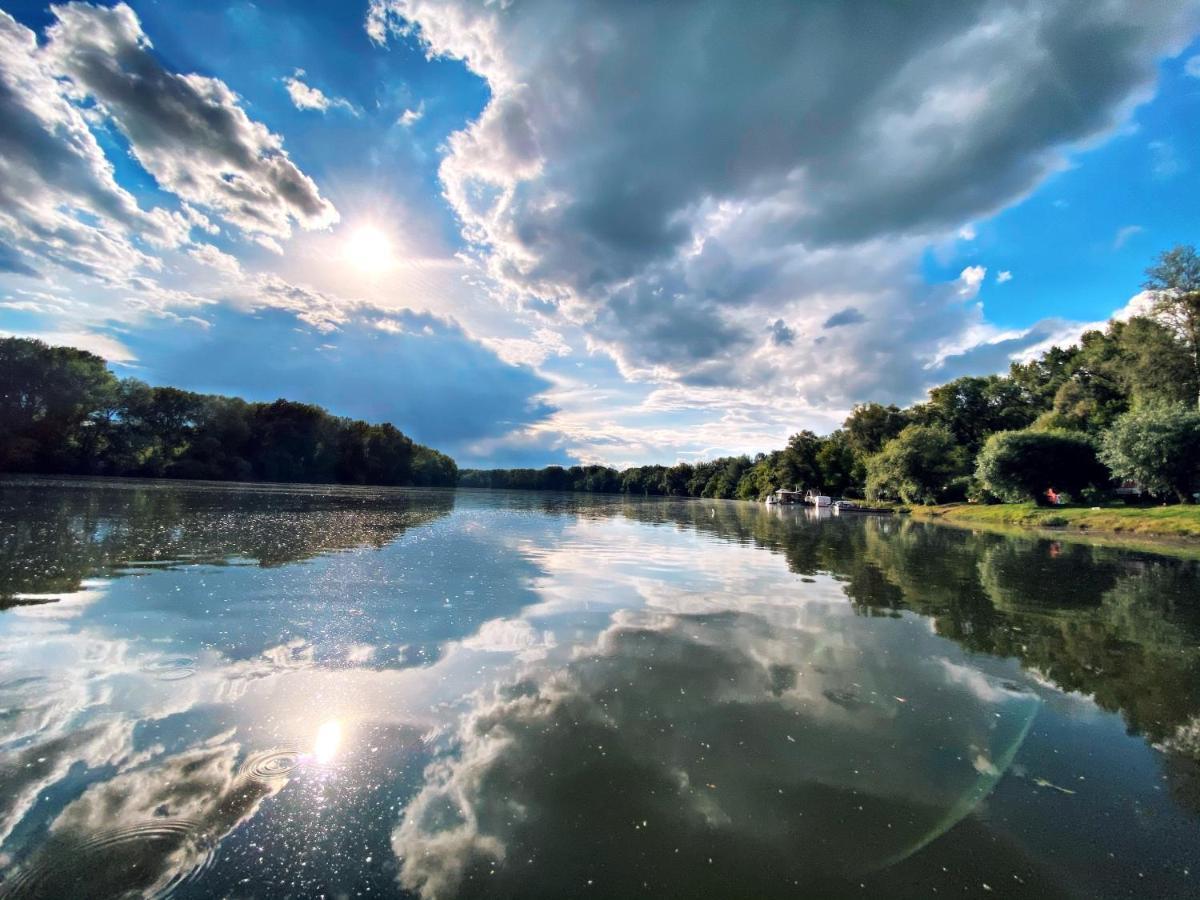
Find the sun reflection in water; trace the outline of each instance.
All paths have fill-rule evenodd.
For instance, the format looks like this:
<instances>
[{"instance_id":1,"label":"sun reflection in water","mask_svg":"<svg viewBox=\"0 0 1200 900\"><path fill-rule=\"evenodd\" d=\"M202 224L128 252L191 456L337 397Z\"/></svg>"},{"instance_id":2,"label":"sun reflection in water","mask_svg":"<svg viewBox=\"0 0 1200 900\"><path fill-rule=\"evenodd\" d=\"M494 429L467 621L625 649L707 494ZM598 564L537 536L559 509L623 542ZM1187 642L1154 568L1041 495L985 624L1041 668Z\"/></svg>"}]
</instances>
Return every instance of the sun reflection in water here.
<instances>
[{"instance_id":1,"label":"sun reflection in water","mask_svg":"<svg viewBox=\"0 0 1200 900\"><path fill-rule=\"evenodd\" d=\"M314 746L313 755L316 762L323 765L332 762L337 752L342 739L342 728L339 720L330 720L321 725L318 730Z\"/></svg>"}]
</instances>

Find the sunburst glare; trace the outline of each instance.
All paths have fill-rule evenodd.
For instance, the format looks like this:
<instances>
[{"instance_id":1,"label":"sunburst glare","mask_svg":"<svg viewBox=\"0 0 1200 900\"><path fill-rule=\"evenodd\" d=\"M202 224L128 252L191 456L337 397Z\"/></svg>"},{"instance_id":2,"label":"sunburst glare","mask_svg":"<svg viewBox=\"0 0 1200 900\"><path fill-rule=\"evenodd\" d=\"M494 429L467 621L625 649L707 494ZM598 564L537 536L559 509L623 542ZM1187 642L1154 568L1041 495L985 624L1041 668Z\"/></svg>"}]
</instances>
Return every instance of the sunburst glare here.
<instances>
[{"instance_id":1,"label":"sunburst glare","mask_svg":"<svg viewBox=\"0 0 1200 900\"><path fill-rule=\"evenodd\" d=\"M384 231L375 226L368 225L359 227L352 231L346 239L343 248L343 257L353 268L365 274L378 274L392 267L395 261L391 239Z\"/></svg>"}]
</instances>

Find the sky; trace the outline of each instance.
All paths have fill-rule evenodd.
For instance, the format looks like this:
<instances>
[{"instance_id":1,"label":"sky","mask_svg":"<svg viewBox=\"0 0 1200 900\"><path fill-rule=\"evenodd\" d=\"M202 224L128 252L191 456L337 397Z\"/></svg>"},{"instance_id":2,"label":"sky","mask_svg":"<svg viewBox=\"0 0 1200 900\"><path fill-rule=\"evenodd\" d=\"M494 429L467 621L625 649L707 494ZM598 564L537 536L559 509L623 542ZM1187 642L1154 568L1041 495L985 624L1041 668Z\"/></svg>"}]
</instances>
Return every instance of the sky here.
<instances>
[{"instance_id":1,"label":"sky","mask_svg":"<svg viewBox=\"0 0 1200 900\"><path fill-rule=\"evenodd\" d=\"M962 0L953 4L787 2L659 4L547 0L279 2L0 3L0 331L99 352L120 375L199 391L316 402L341 415L389 422L469 466L666 463L775 449L800 428L830 432L858 401L910 403L954 376L991 373L1139 307L1143 271L1164 248L1200 241L1200 0Z\"/></svg>"}]
</instances>

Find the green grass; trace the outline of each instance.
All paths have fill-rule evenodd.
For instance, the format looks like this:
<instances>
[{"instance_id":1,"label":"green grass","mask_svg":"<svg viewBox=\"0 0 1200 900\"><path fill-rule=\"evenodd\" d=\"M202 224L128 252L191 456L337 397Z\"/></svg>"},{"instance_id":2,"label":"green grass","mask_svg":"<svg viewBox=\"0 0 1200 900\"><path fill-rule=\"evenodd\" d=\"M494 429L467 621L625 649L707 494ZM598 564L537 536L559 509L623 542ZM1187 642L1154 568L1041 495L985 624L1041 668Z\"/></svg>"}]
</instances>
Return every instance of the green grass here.
<instances>
[{"instance_id":1,"label":"green grass","mask_svg":"<svg viewBox=\"0 0 1200 900\"><path fill-rule=\"evenodd\" d=\"M1200 506L1127 507L1123 506L1096 507L1076 506L1047 508L1028 503L990 505L956 504L927 507L912 507L913 517L939 520L962 525L986 525L1060 529L1071 532L1195 540L1200 541Z\"/></svg>"}]
</instances>

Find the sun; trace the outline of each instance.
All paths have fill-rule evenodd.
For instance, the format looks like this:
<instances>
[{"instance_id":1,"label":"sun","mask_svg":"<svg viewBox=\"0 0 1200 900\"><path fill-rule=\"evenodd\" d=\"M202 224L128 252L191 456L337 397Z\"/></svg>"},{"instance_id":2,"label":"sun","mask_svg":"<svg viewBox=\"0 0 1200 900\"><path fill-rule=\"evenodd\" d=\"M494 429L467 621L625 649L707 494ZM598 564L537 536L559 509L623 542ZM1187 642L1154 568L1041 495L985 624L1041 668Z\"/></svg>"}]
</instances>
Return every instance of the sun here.
<instances>
[{"instance_id":1,"label":"sun","mask_svg":"<svg viewBox=\"0 0 1200 900\"><path fill-rule=\"evenodd\" d=\"M360 226L350 233L343 246L343 256L348 263L360 272L367 274L377 274L390 268L394 262L392 243L387 234L377 227L371 226Z\"/></svg>"}]
</instances>

